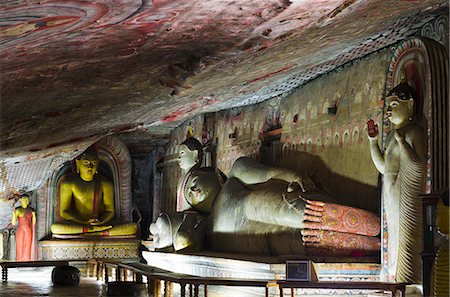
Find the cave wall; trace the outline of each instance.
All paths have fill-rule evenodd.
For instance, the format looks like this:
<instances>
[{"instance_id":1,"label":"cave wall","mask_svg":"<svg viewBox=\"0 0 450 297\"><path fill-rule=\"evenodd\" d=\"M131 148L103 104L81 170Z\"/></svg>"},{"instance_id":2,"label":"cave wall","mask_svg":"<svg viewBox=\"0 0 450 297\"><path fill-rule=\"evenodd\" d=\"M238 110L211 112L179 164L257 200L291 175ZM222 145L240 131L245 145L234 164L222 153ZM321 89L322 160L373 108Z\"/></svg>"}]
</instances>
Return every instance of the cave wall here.
<instances>
[{"instance_id":1,"label":"cave wall","mask_svg":"<svg viewBox=\"0 0 450 297\"><path fill-rule=\"evenodd\" d=\"M275 135L273 164L283 167L308 172L316 182L333 194L339 201L378 212L380 200L378 173L372 163L366 132L366 121L371 118L380 123L381 117L379 102L383 96L388 63L392 53L391 49L384 49L320 77L304 85L284 98L273 98L260 104L218 112L197 117L183 124L174 131L166 148L166 155L163 168L164 176L164 201L163 210L172 211L177 209L176 188L180 173L176 160L177 147L186 137L189 125L193 128L195 137L202 141L207 134L210 144L207 150L212 150L213 163L227 175L234 161L241 156L250 156L267 163L262 156L262 146L266 144L267 135ZM337 107L336 111L329 110L333 105Z\"/></svg>"}]
</instances>

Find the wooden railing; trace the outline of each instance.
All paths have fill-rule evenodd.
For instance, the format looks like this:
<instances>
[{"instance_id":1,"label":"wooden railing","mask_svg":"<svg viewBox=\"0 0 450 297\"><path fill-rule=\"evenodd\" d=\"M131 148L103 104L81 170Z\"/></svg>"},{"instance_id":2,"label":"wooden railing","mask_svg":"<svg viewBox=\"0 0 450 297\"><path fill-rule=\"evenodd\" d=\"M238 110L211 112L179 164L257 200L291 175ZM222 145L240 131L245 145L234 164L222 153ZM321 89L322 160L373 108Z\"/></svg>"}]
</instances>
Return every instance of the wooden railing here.
<instances>
[{"instance_id":1,"label":"wooden railing","mask_svg":"<svg viewBox=\"0 0 450 297\"><path fill-rule=\"evenodd\" d=\"M132 263L122 263L114 261L104 260L97 260L98 273L97 274L99 278L104 277L104 280L107 284L109 280L109 269L115 270L115 277L116 281L127 281L128 274L123 272L130 271L132 274L132 279L137 282L142 282L142 275L147 278L149 296L164 296L166 297L173 296L173 283L178 283L180 286L180 296L185 297L186 295L195 297L199 297L199 287L203 285L204 296L207 297L208 291L208 286L212 285L229 286L254 287L265 287L265 296L269 297L269 288L273 281L267 280L237 279L222 278L200 277L175 273L155 268L145 264L136 262ZM164 293L161 287L161 281L164 286ZM186 285L189 288L186 290Z\"/></svg>"},{"instance_id":2,"label":"wooden railing","mask_svg":"<svg viewBox=\"0 0 450 297\"><path fill-rule=\"evenodd\" d=\"M324 281L312 282L301 282L282 280L256 279L239 279L207 277L198 277L189 275L179 274L163 270L141 263L123 263L107 260L97 260L98 264L98 279L103 277L106 284L109 280L109 269L115 269L116 281L127 281L128 272L131 272L133 281L142 282L142 276L146 276L148 285L148 291L150 296L160 297L161 296L169 297L173 296L173 284L177 283L181 286L180 296L184 297L188 294L191 297L199 297L199 287L203 286L204 296L207 297L208 291L208 286L227 286L250 287L261 287L265 288L265 296L269 297L269 287L279 287L280 296L284 296L283 289L290 289L292 297L295 296L295 288L335 289L369 289L386 291L390 291L394 297L399 292L401 296L405 296L406 283L374 282L328 282ZM163 288L160 286L163 282Z\"/></svg>"}]
</instances>

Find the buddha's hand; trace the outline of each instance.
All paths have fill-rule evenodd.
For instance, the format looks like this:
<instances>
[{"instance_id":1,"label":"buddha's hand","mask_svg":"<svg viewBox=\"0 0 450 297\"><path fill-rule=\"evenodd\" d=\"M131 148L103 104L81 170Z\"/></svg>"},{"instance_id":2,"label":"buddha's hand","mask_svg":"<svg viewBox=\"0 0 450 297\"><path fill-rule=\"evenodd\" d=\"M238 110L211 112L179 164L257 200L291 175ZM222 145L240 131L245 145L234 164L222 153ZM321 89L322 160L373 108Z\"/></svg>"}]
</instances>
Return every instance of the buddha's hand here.
<instances>
[{"instance_id":1,"label":"buddha's hand","mask_svg":"<svg viewBox=\"0 0 450 297\"><path fill-rule=\"evenodd\" d=\"M91 220L90 218L88 222L89 224L89 225L93 226L97 226L102 225L105 223L96 218L91 218Z\"/></svg>"},{"instance_id":2,"label":"buddha's hand","mask_svg":"<svg viewBox=\"0 0 450 297\"><path fill-rule=\"evenodd\" d=\"M369 138L375 138L378 136L379 128L378 130L378 126L371 118L367 123L367 131Z\"/></svg>"},{"instance_id":3,"label":"buddha's hand","mask_svg":"<svg viewBox=\"0 0 450 297\"><path fill-rule=\"evenodd\" d=\"M289 184L287 188L287 192L292 192L298 188L299 187L301 188L302 192L312 191L315 189L315 185L311 178L306 174L300 175L302 174L297 174Z\"/></svg>"}]
</instances>

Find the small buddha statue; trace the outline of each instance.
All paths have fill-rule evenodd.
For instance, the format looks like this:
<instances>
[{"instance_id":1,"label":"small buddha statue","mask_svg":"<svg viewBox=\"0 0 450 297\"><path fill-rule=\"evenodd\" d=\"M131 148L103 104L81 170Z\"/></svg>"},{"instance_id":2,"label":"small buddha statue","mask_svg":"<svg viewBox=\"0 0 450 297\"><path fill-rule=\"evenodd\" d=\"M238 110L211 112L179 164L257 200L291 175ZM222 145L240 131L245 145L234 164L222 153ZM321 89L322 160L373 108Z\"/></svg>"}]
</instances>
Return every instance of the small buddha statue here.
<instances>
[{"instance_id":1,"label":"small buddha statue","mask_svg":"<svg viewBox=\"0 0 450 297\"><path fill-rule=\"evenodd\" d=\"M70 174L63 177L59 187L59 198L60 207L59 211L60 217L65 221L52 224L51 229L52 234L57 235L76 235L103 236L135 235L138 229L136 223L113 224L113 220L115 216L114 193L113 184L103 176L98 173L99 160L95 152L91 151L87 151L80 156L76 160L77 175Z\"/></svg>"},{"instance_id":2,"label":"small buddha statue","mask_svg":"<svg viewBox=\"0 0 450 297\"><path fill-rule=\"evenodd\" d=\"M14 209L12 215L12 225L17 226L16 233L16 261L31 261L32 257L33 235L36 222L36 214L34 209L29 206L30 199L28 195L23 195L19 198L20 206Z\"/></svg>"}]
</instances>

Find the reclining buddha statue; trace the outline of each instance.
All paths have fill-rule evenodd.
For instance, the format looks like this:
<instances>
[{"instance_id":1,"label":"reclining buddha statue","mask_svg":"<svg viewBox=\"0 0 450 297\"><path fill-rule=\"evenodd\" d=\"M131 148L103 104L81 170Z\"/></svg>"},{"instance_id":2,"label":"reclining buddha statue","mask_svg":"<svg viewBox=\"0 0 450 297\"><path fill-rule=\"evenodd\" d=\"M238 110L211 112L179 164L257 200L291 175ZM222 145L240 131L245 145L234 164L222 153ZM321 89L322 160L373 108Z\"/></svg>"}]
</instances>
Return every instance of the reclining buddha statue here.
<instances>
[{"instance_id":1,"label":"reclining buddha statue","mask_svg":"<svg viewBox=\"0 0 450 297\"><path fill-rule=\"evenodd\" d=\"M136 223L129 223L113 224L116 213L114 201L114 184L98 173L99 160L95 151L89 149L75 160L77 171L76 175L71 173L63 176L59 184L57 199L59 199L59 214L61 220L51 225L51 233L56 237L70 235L107 236L113 236L132 235L136 234L138 228Z\"/></svg>"},{"instance_id":2,"label":"reclining buddha statue","mask_svg":"<svg viewBox=\"0 0 450 297\"><path fill-rule=\"evenodd\" d=\"M378 216L370 212L336 203L326 192L317 188L308 176L291 170L263 165L248 157L241 157L235 161L227 179L217 169L200 167L202 156L202 145L194 138L189 138L180 146L178 162L183 171L177 194L186 201L192 208L183 214L177 213L162 213L150 227L155 248L163 248L172 247L176 250L195 251L206 247L200 243L205 242L207 249L223 252L280 255L286 254L307 255L311 254L336 256L365 255L378 255L381 241L376 237L380 230L380 221Z\"/></svg>"}]
</instances>

